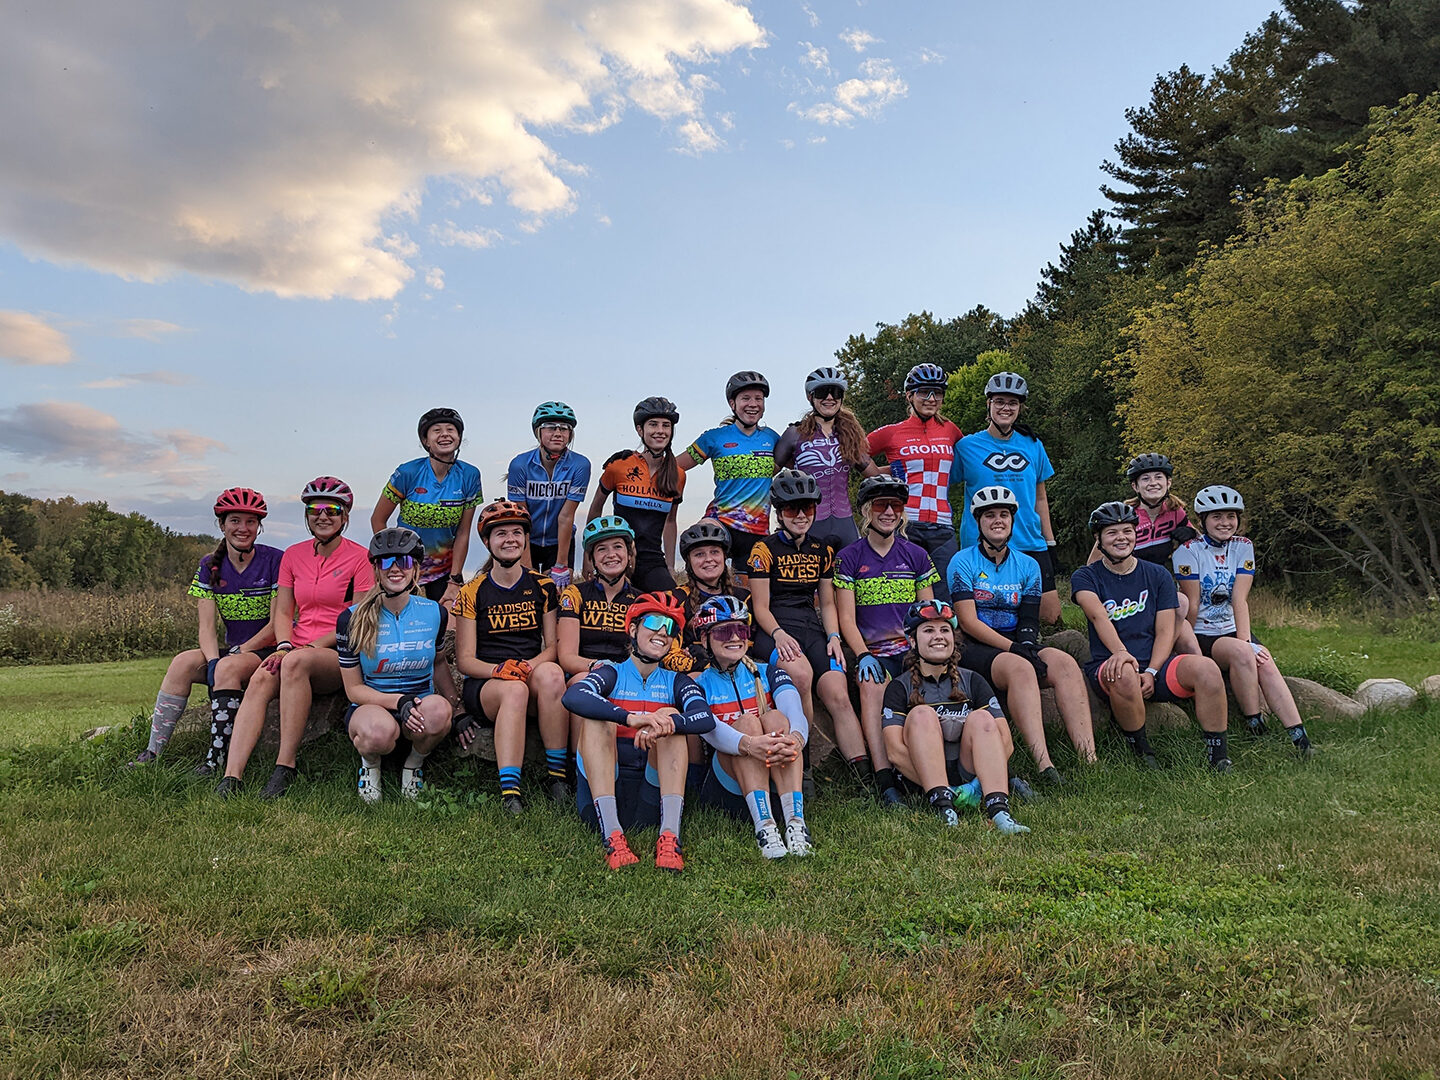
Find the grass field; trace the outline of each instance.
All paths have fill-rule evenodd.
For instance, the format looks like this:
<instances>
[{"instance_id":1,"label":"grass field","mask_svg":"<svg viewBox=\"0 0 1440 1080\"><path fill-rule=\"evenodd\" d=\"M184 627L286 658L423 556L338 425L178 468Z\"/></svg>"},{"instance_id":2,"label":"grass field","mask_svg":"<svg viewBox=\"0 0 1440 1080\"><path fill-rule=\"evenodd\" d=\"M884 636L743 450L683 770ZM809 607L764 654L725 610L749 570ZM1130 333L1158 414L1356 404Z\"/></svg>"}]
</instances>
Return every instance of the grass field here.
<instances>
[{"instance_id":1,"label":"grass field","mask_svg":"<svg viewBox=\"0 0 1440 1080\"><path fill-rule=\"evenodd\" d=\"M686 873L666 878L647 865L612 875L574 816L533 803L524 820L503 819L493 799L494 769L437 760L429 804L362 808L351 794L353 751L331 739L306 749L303 780L282 805L216 801L187 771L199 748L195 735L177 738L171 765L135 773L120 768L145 737L138 723L91 744L63 737L147 705L164 662L0 670L0 1076L1002 1077L1432 1077L1440 1057L1440 798L1433 762L1440 747L1440 707L1314 728L1324 754L1300 767L1278 740L1236 747L1237 772L1219 779L1200 771L1194 733L1157 733L1169 771L1142 774L1106 734L1101 765L1064 796L1018 811L1035 833L1014 841L989 833L974 814L953 831L918 813L881 813L845 779L826 780L810 816L820 853L763 866L745 829L706 812L686 813Z\"/></svg>"}]
</instances>

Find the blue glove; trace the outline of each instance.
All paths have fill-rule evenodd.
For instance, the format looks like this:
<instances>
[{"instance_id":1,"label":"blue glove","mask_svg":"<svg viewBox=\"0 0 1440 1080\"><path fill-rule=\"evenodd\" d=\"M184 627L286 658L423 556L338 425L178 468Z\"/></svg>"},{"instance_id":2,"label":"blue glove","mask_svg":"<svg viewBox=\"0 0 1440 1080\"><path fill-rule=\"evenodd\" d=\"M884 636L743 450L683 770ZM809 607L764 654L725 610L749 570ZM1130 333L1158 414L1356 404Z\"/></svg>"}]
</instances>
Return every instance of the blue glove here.
<instances>
[{"instance_id":1,"label":"blue glove","mask_svg":"<svg viewBox=\"0 0 1440 1080\"><path fill-rule=\"evenodd\" d=\"M207 662L205 679L207 687L213 691L216 669L221 658L218 657Z\"/></svg>"},{"instance_id":2,"label":"blue glove","mask_svg":"<svg viewBox=\"0 0 1440 1080\"><path fill-rule=\"evenodd\" d=\"M555 586L557 590L562 590L570 585L572 581L572 572L570 567L557 565L550 568L548 574Z\"/></svg>"},{"instance_id":3,"label":"blue glove","mask_svg":"<svg viewBox=\"0 0 1440 1080\"><path fill-rule=\"evenodd\" d=\"M886 677L884 668L873 655L867 654L857 661L857 677L860 682L869 681L877 683L883 683Z\"/></svg>"}]
</instances>

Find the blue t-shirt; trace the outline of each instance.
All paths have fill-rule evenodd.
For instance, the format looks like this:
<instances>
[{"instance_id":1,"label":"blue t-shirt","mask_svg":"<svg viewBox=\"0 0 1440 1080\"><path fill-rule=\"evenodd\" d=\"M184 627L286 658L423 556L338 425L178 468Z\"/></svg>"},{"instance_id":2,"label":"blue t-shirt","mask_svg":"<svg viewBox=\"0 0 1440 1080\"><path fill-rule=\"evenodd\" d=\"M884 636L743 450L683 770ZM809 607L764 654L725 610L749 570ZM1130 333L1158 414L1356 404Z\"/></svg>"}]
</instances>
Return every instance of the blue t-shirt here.
<instances>
[{"instance_id":1,"label":"blue t-shirt","mask_svg":"<svg viewBox=\"0 0 1440 1080\"><path fill-rule=\"evenodd\" d=\"M1126 650L1143 666L1148 665L1154 646L1156 616L1159 611L1178 609L1176 586L1170 573L1159 565L1138 559L1136 569L1127 575L1116 575L1100 561L1075 570L1071 576L1071 596L1087 591L1095 594L1102 602ZM1111 654L1090 625L1089 632L1091 662L1086 665L1086 673L1092 675Z\"/></svg>"},{"instance_id":2,"label":"blue t-shirt","mask_svg":"<svg viewBox=\"0 0 1440 1080\"><path fill-rule=\"evenodd\" d=\"M747 436L737 424L726 424L709 430L700 435L687 451L695 461L711 460L714 473L715 498L706 513L731 529L763 536L770 532L770 486L775 471L774 454L778 436L771 429L761 426Z\"/></svg>"},{"instance_id":3,"label":"blue t-shirt","mask_svg":"<svg viewBox=\"0 0 1440 1080\"><path fill-rule=\"evenodd\" d=\"M379 610L376 645L373 654L358 652L349 642L349 629L354 606L346 608L337 618L336 628L339 665L343 668L360 668L366 686L381 692L424 696L434 693L433 674L439 643L444 634L447 620L444 612L438 604L424 597L413 596L397 616L381 603Z\"/></svg>"},{"instance_id":4,"label":"blue t-shirt","mask_svg":"<svg viewBox=\"0 0 1440 1080\"><path fill-rule=\"evenodd\" d=\"M399 507L398 524L413 530L421 537L425 552L419 581L424 584L439 580L462 569L452 566L455 541L464 512L482 503L481 474L476 467L458 460L452 464L443 481L436 478L429 456L425 456L402 464L393 473L381 495Z\"/></svg>"},{"instance_id":5,"label":"blue t-shirt","mask_svg":"<svg viewBox=\"0 0 1440 1080\"><path fill-rule=\"evenodd\" d=\"M559 543L558 527L559 517L566 501L578 504L583 501L590 481L591 462L585 457L567 449L556 463L553 475L547 473L543 463L541 449L537 448L512 458L507 473L507 491L509 499L526 505L531 515L531 543L541 546L553 546Z\"/></svg>"},{"instance_id":6,"label":"blue t-shirt","mask_svg":"<svg viewBox=\"0 0 1440 1080\"><path fill-rule=\"evenodd\" d=\"M1018 500L1019 510L1015 517L1011 546L1021 551L1039 551L1047 549L1035 503L1037 486L1054 475L1054 469L1042 443L1037 439L1014 431L1008 440L1001 440L990 434L988 428L961 438L956 450L965 491L961 521L959 540L962 547L979 544L978 525L969 510L971 497L982 487L997 485L1010 489Z\"/></svg>"},{"instance_id":7,"label":"blue t-shirt","mask_svg":"<svg viewBox=\"0 0 1440 1080\"><path fill-rule=\"evenodd\" d=\"M1039 565L1033 558L1011 546L1003 563L998 566L985 554L977 543L958 552L950 561L947 574L952 602L974 600L980 622L1003 634L1011 634L1017 629L1019 609L1022 600L1040 601L1042 590Z\"/></svg>"}]
</instances>

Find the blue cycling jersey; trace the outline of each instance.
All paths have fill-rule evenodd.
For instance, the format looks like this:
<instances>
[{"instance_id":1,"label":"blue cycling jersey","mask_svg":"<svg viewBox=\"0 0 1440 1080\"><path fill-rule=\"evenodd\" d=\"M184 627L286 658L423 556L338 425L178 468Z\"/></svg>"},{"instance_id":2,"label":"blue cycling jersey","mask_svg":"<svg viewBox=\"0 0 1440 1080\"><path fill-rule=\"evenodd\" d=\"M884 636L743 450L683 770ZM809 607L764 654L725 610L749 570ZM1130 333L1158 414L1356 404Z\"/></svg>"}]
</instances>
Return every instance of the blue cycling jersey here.
<instances>
[{"instance_id":1,"label":"blue cycling jersey","mask_svg":"<svg viewBox=\"0 0 1440 1080\"><path fill-rule=\"evenodd\" d=\"M1020 505L1015 517L1010 547L1027 552L1047 550L1048 544L1042 533L1036 505L1037 486L1054 475L1054 469L1043 445L1038 439L1015 432L1006 440L996 438L986 429L966 436L957 444L956 453L965 490L964 506L967 510L975 493L982 487L997 485L1010 489ZM978 526L972 514L966 512L961 516L959 539L962 548L979 543Z\"/></svg>"},{"instance_id":2,"label":"blue cycling jersey","mask_svg":"<svg viewBox=\"0 0 1440 1080\"><path fill-rule=\"evenodd\" d=\"M380 604L375 648L373 653L358 652L350 645L349 634L354 605L342 611L336 620L338 662L342 668L360 668L365 685L380 692L424 696L434 693L433 675L439 643L445 632L446 616L440 605L423 597L413 595L398 615Z\"/></svg>"},{"instance_id":3,"label":"blue cycling jersey","mask_svg":"<svg viewBox=\"0 0 1440 1080\"><path fill-rule=\"evenodd\" d=\"M538 546L553 546L559 542L558 529L559 516L566 500L577 504L583 502L590 480L591 462L585 457L567 449L555 464L553 475L547 472L543 463L541 449L537 448L512 458L507 473L507 491L509 499L527 506L531 515L531 543Z\"/></svg>"},{"instance_id":4,"label":"blue cycling jersey","mask_svg":"<svg viewBox=\"0 0 1440 1080\"><path fill-rule=\"evenodd\" d=\"M399 507L398 524L413 530L420 536L425 549L420 578L421 584L428 584L464 570L453 564L453 552L458 531L465 512L480 505L483 496L481 474L475 466L458 460L452 463L443 481L436 478L430 457L426 456L409 461L397 467L384 488L382 496Z\"/></svg>"},{"instance_id":5,"label":"blue cycling jersey","mask_svg":"<svg viewBox=\"0 0 1440 1080\"><path fill-rule=\"evenodd\" d=\"M1023 600L1030 600L1038 604L1042 593L1040 569L1036 560L1013 547L1008 548L1005 560L998 566L983 552L978 544L960 551L951 559L947 573L952 601L973 600L980 622L1003 634L1012 634L1018 627L1020 606Z\"/></svg>"}]
</instances>

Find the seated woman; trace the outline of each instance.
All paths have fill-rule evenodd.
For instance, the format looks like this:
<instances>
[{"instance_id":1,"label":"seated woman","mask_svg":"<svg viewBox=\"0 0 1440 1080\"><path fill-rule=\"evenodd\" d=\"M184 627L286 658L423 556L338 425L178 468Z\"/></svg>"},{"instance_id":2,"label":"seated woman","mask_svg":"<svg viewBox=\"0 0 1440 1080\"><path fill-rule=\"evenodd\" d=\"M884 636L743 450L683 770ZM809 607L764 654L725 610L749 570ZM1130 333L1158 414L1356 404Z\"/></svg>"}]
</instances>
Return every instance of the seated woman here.
<instances>
[{"instance_id":1,"label":"seated woman","mask_svg":"<svg viewBox=\"0 0 1440 1080\"><path fill-rule=\"evenodd\" d=\"M959 825L954 800L957 789L977 799L991 825L1007 836L1028 833L1030 828L1018 823L1010 813L1007 790L1013 741L998 702L984 677L959 665L954 609L942 600L922 600L912 606L904 623L911 645L902 673L886 686L883 716L883 732L890 760L905 778L922 788L932 809L950 826Z\"/></svg>"},{"instance_id":2,"label":"seated woman","mask_svg":"<svg viewBox=\"0 0 1440 1080\"><path fill-rule=\"evenodd\" d=\"M1258 737L1267 731L1262 716L1262 694L1304 758L1315 753L1289 688L1268 650L1253 637L1247 600L1254 580L1255 552L1252 541L1239 535L1244 499L1233 488L1217 485L1201 489L1193 502L1203 535L1181 545L1173 555L1174 572L1180 589L1189 602L1189 615L1202 654L1212 658L1229 677L1231 691L1252 735Z\"/></svg>"},{"instance_id":3,"label":"seated woman","mask_svg":"<svg viewBox=\"0 0 1440 1080\"><path fill-rule=\"evenodd\" d=\"M1136 511L1125 502L1108 502L1094 509L1088 523L1103 559L1076 570L1071 577L1072 597L1089 619L1091 660L1084 670L1102 697L1108 699L1115 720L1130 747L1148 768L1160 767L1145 731L1147 701L1164 702L1194 701L1196 716L1204 735L1210 767L1219 772L1230 771L1224 681L1216 664L1204 655L1172 654L1176 625L1176 588L1171 574L1159 565L1138 559L1134 554Z\"/></svg>"},{"instance_id":4,"label":"seated woman","mask_svg":"<svg viewBox=\"0 0 1440 1080\"><path fill-rule=\"evenodd\" d=\"M663 663L668 669L686 672L698 671L707 666L711 659L696 631L694 620L701 606L712 597L724 595L743 602L749 599L751 590L735 583L733 573L727 561L731 541L728 529L717 521L705 518L683 531L678 540L680 556L686 571L686 581L672 590L684 605L686 623L681 644Z\"/></svg>"},{"instance_id":5,"label":"seated woman","mask_svg":"<svg viewBox=\"0 0 1440 1080\"><path fill-rule=\"evenodd\" d=\"M707 599L697 615L698 630L713 661L696 679L716 720L740 733L736 753L716 752L701 792L701 800L742 819L748 808L761 854L767 859L812 854L813 844L804 816L802 752L808 739L808 725L797 693L784 670L749 658L751 615L744 604L726 595ZM769 803L772 782L779 797L786 827L783 841Z\"/></svg>"},{"instance_id":6,"label":"seated woman","mask_svg":"<svg viewBox=\"0 0 1440 1080\"><path fill-rule=\"evenodd\" d=\"M407 528L388 528L374 534L367 549L377 585L359 603L342 611L336 621L337 648L343 684L351 704L344 717L343 728L362 758L357 781L360 800L373 804L381 799L381 761L403 735L411 746L401 770L401 794L415 800L423 787L423 760L450 730L454 706L436 690L434 677L440 644L446 631L447 613L439 603L417 593L425 548L418 534Z\"/></svg>"},{"instance_id":7,"label":"seated woman","mask_svg":"<svg viewBox=\"0 0 1440 1080\"><path fill-rule=\"evenodd\" d=\"M493 725L502 810L513 816L524 812L520 786L528 714L534 711L545 750L548 796L557 803L567 805L572 795L567 779L568 719L559 704L565 681L557 662L557 595L552 581L522 564L528 546L529 514L525 507L502 498L483 507L477 520L477 531L491 556L480 573L463 587L454 608L456 623L456 662L465 679L461 694L468 714L453 728L462 750L468 750L477 732L475 724Z\"/></svg>"},{"instance_id":8,"label":"seated woman","mask_svg":"<svg viewBox=\"0 0 1440 1080\"><path fill-rule=\"evenodd\" d=\"M344 482L332 476L320 476L306 485L301 494L307 527L312 538L288 547L282 556L271 622L277 649L256 668L236 714L225 774L215 789L222 798L239 792L244 771L261 735L269 702L279 696L280 741L275 767L260 796L268 801L284 796L297 774L295 765L315 693L332 693L342 688L334 628L340 612L374 584L367 549L343 537L353 503L353 492Z\"/></svg>"}]
</instances>

